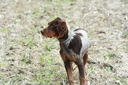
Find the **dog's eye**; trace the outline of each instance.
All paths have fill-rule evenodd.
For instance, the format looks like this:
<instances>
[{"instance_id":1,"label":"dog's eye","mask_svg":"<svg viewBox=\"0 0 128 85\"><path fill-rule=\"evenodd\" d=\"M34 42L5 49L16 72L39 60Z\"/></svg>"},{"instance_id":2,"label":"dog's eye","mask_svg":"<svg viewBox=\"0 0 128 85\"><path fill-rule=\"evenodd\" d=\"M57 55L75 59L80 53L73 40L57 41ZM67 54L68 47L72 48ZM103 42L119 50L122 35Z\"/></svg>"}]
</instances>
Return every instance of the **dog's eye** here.
<instances>
[{"instance_id":1,"label":"dog's eye","mask_svg":"<svg viewBox=\"0 0 128 85\"><path fill-rule=\"evenodd\" d=\"M55 31L55 30L54 26L49 26L49 30Z\"/></svg>"}]
</instances>

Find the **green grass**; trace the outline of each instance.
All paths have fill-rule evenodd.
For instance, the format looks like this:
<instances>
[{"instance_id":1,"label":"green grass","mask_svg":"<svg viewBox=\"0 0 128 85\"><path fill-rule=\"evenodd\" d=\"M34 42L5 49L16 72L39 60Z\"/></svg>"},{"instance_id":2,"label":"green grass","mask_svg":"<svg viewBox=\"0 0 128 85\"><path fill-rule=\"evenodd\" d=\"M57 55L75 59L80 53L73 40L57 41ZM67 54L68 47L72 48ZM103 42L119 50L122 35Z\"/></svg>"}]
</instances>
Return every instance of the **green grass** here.
<instances>
[{"instance_id":1,"label":"green grass","mask_svg":"<svg viewBox=\"0 0 128 85\"><path fill-rule=\"evenodd\" d=\"M44 85L49 85L54 84L55 85L59 85L59 82L55 80L55 76L58 75L55 71L50 70L46 70L46 71L41 72L43 73L38 73L34 75L34 80L38 83Z\"/></svg>"},{"instance_id":2,"label":"green grass","mask_svg":"<svg viewBox=\"0 0 128 85\"><path fill-rule=\"evenodd\" d=\"M116 55L112 53L114 52L109 52L109 53L104 55L105 59L107 57L111 59L112 59L113 55L114 56Z\"/></svg>"},{"instance_id":3,"label":"green grass","mask_svg":"<svg viewBox=\"0 0 128 85\"><path fill-rule=\"evenodd\" d=\"M111 72L111 70L112 72L111 67L107 66L105 67L107 72Z\"/></svg>"},{"instance_id":4,"label":"green grass","mask_svg":"<svg viewBox=\"0 0 128 85\"><path fill-rule=\"evenodd\" d=\"M26 37L21 39L20 44L21 44L29 48L31 48L35 46L34 43L33 37L34 36L30 35Z\"/></svg>"},{"instance_id":5,"label":"green grass","mask_svg":"<svg viewBox=\"0 0 128 85\"><path fill-rule=\"evenodd\" d=\"M45 47L47 51L50 51L56 47L50 45L46 45Z\"/></svg>"},{"instance_id":6,"label":"green grass","mask_svg":"<svg viewBox=\"0 0 128 85\"><path fill-rule=\"evenodd\" d=\"M4 32L4 31L1 27L0 32Z\"/></svg>"},{"instance_id":7,"label":"green grass","mask_svg":"<svg viewBox=\"0 0 128 85\"><path fill-rule=\"evenodd\" d=\"M10 31L11 28L10 27L6 27L6 30L9 31Z\"/></svg>"},{"instance_id":8,"label":"green grass","mask_svg":"<svg viewBox=\"0 0 128 85\"><path fill-rule=\"evenodd\" d=\"M16 21L14 21L15 26L17 24L19 23Z\"/></svg>"},{"instance_id":9,"label":"green grass","mask_svg":"<svg viewBox=\"0 0 128 85\"><path fill-rule=\"evenodd\" d=\"M21 61L26 64L30 64L31 62L31 60L27 58L23 58Z\"/></svg>"},{"instance_id":10,"label":"green grass","mask_svg":"<svg viewBox=\"0 0 128 85\"><path fill-rule=\"evenodd\" d=\"M123 78L117 77L115 77L115 81L119 81L123 84L126 84L126 82Z\"/></svg>"},{"instance_id":11,"label":"green grass","mask_svg":"<svg viewBox=\"0 0 128 85\"><path fill-rule=\"evenodd\" d=\"M33 75L34 79L34 81L38 83L38 84L45 85L60 85L60 81L61 80L57 81L59 76L60 77L65 77L63 75L58 72L59 68L59 66L55 64L57 63L55 59L47 52L46 53L42 53L42 57L41 55L40 57L39 61L40 59L39 64L43 64L43 67L41 68L43 68L41 72L40 73L36 73Z\"/></svg>"},{"instance_id":12,"label":"green grass","mask_svg":"<svg viewBox=\"0 0 128 85\"><path fill-rule=\"evenodd\" d=\"M94 67L90 67L89 72L91 73L96 69Z\"/></svg>"}]
</instances>

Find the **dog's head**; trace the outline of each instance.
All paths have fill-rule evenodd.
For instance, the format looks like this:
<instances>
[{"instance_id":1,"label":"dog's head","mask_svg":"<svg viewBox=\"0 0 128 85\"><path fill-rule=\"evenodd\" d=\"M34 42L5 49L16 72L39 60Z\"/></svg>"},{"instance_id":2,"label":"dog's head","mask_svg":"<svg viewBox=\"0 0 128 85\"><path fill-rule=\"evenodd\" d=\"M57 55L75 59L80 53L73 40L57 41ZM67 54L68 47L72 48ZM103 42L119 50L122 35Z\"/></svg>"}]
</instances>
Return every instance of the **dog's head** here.
<instances>
[{"instance_id":1,"label":"dog's head","mask_svg":"<svg viewBox=\"0 0 128 85\"><path fill-rule=\"evenodd\" d=\"M47 27L41 31L41 34L46 37L50 37L48 38L54 37L58 39L64 36L64 35L67 31L67 26L65 21L58 17L52 21L48 23L48 27Z\"/></svg>"}]
</instances>

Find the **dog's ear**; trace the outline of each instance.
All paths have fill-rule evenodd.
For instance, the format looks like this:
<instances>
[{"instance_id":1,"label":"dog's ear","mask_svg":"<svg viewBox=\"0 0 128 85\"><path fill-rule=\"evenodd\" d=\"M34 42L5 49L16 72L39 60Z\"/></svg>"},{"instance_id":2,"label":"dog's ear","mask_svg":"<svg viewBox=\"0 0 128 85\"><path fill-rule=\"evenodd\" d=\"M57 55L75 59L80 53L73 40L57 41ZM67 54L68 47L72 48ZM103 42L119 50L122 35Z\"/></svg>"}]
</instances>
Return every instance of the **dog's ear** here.
<instances>
[{"instance_id":1,"label":"dog's ear","mask_svg":"<svg viewBox=\"0 0 128 85\"><path fill-rule=\"evenodd\" d=\"M60 38L64 36L64 35L67 31L67 26L65 21L63 19L61 22L61 25L59 29L60 29L59 36L58 37Z\"/></svg>"},{"instance_id":2,"label":"dog's ear","mask_svg":"<svg viewBox=\"0 0 128 85\"><path fill-rule=\"evenodd\" d=\"M66 23L63 19L61 22L62 27L65 27L66 25Z\"/></svg>"},{"instance_id":3,"label":"dog's ear","mask_svg":"<svg viewBox=\"0 0 128 85\"><path fill-rule=\"evenodd\" d=\"M60 18L58 17L56 18L52 21L54 25L58 25L62 22L60 21L64 21Z\"/></svg>"},{"instance_id":4,"label":"dog's ear","mask_svg":"<svg viewBox=\"0 0 128 85\"><path fill-rule=\"evenodd\" d=\"M56 20L63 20L61 18L57 17Z\"/></svg>"}]
</instances>

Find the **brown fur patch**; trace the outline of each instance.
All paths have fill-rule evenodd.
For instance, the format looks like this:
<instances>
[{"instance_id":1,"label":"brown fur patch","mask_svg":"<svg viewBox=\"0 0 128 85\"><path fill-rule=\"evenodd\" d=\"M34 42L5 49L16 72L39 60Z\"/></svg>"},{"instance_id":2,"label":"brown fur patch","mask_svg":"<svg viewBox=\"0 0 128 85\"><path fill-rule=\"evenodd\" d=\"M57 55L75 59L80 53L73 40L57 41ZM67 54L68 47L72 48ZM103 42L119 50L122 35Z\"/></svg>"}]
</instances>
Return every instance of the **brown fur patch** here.
<instances>
[{"instance_id":1,"label":"brown fur patch","mask_svg":"<svg viewBox=\"0 0 128 85\"><path fill-rule=\"evenodd\" d=\"M81 36L80 33L76 34L76 36L74 36L74 40L73 38L68 47L68 48L73 50L76 54L80 54L81 46L82 48L82 43L80 37Z\"/></svg>"}]
</instances>

